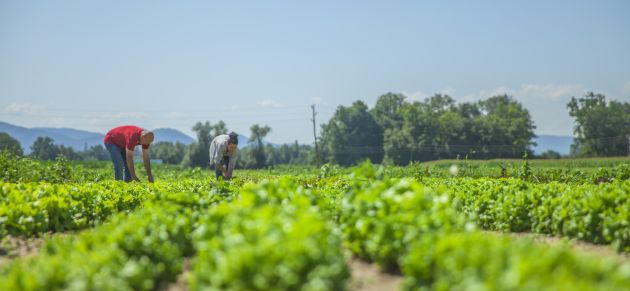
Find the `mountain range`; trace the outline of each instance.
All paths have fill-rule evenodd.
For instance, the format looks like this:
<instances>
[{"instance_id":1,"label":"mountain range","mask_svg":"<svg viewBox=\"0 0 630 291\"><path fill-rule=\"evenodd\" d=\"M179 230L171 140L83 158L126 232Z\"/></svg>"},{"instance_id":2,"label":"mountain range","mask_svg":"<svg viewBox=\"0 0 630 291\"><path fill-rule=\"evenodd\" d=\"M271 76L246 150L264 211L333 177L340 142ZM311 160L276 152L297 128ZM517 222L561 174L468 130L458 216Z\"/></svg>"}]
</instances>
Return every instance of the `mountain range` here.
<instances>
[{"instance_id":1,"label":"mountain range","mask_svg":"<svg viewBox=\"0 0 630 291\"><path fill-rule=\"evenodd\" d=\"M62 128L40 127L28 128L14 125L0 121L0 132L6 132L14 138L18 140L26 153L30 153L30 147L39 136L46 136L52 138L55 144L60 144L71 147L76 150L83 150L87 147L103 144L104 134L100 133L70 128ZM178 130L169 128L160 128L152 130L155 134L155 142L167 141L170 142L179 142L188 145L196 140Z\"/></svg>"},{"instance_id":2,"label":"mountain range","mask_svg":"<svg viewBox=\"0 0 630 291\"><path fill-rule=\"evenodd\" d=\"M26 154L30 152L30 147L39 136L47 136L54 139L54 143L72 147L76 150L82 150L86 147L103 144L104 133L100 133L70 128L62 128L40 127L28 128L15 125L0 121L0 132L6 132L20 142ZM534 153L539 154L548 150L552 150L564 155L568 155L570 151L570 146L574 138L570 136L540 135L535 140L538 145L534 149ZM195 141L195 139L178 130L170 128L159 128L153 130L155 134L155 142L180 142L187 145ZM249 145L247 136L239 134L239 147L243 148ZM276 144L265 142L274 146L279 146Z\"/></svg>"}]
</instances>

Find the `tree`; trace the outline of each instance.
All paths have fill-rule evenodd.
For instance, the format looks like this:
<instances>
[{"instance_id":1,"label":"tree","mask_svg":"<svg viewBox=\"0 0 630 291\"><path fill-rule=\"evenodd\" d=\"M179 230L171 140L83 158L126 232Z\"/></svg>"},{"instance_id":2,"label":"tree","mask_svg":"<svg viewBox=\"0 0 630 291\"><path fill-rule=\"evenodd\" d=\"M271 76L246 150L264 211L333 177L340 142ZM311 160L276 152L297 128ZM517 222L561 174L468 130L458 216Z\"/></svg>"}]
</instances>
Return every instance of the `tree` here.
<instances>
[{"instance_id":1,"label":"tree","mask_svg":"<svg viewBox=\"0 0 630 291\"><path fill-rule=\"evenodd\" d=\"M402 117L400 111L405 104L405 96L401 94L395 94L390 92L385 94L378 97L376 104L370 111L375 120L383 130L394 128L399 128L402 124Z\"/></svg>"},{"instance_id":2,"label":"tree","mask_svg":"<svg viewBox=\"0 0 630 291\"><path fill-rule=\"evenodd\" d=\"M57 149L58 154L56 155L61 155L65 157L66 159L71 160L81 160L82 156L73 149L74 148L63 146L65 145L54 145L56 146L58 150Z\"/></svg>"},{"instance_id":3,"label":"tree","mask_svg":"<svg viewBox=\"0 0 630 291\"><path fill-rule=\"evenodd\" d=\"M151 146L151 152L153 157L157 159L161 159L163 163L168 164L179 164L183 161L185 154L186 150L186 146L179 142L174 143L170 142L159 142Z\"/></svg>"},{"instance_id":4,"label":"tree","mask_svg":"<svg viewBox=\"0 0 630 291\"><path fill-rule=\"evenodd\" d=\"M578 98L572 97L571 100L567 105L571 117L575 118L575 124L574 131L575 137L572 146L572 153L581 156L606 156L629 155L630 125L630 104L612 100L608 102L603 94L596 94L592 92L587 92L583 98Z\"/></svg>"},{"instance_id":5,"label":"tree","mask_svg":"<svg viewBox=\"0 0 630 291\"><path fill-rule=\"evenodd\" d=\"M356 101L349 107L339 106L330 121L322 126L322 131L320 144L322 144L323 152L327 154L327 161L345 166L356 164L365 159L370 159L372 162L379 163L383 160L383 131L372 115L368 111L367 105L361 101Z\"/></svg>"},{"instance_id":6,"label":"tree","mask_svg":"<svg viewBox=\"0 0 630 291\"><path fill-rule=\"evenodd\" d=\"M314 162L314 156L311 152L315 151L314 150L313 146L307 145L299 145L297 141L292 144L284 144L280 146L276 147L269 145L265 145L265 153L267 157L266 164L269 165L292 164L301 164L305 165Z\"/></svg>"},{"instance_id":7,"label":"tree","mask_svg":"<svg viewBox=\"0 0 630 291\"><path fill-rule=\"evenodd\" d=\"M251 133L249 140L249 142L255 142L252 153L255 161L255 167L258 168L264 167L266 164L266 159L265 150L262 139L266 136L270 131L271 133L271 129L268 125L262 126L257 125L259 124L255 124L250 127Z\"/></svg>"},{"instance_id":8,"label":"tree","mask_svg":"<svg viewBox=\"0 0 630 291\"><path fill-rule=\"evenodd\" d=\"M107 150L101 145L95 145L88 148L84 151L79 154L81 155L83 160L110 160L111 158Z\"/></svg>"},{"instance_id":9,"label":"tree","mask_svg":"<svg viewBox=\"0 0 630 291\"><path fill-rule=\"evenodd\" d=\"M562 157L560 153L553 150L548 150L540 154L540 158L547 159L559 159Z\"/></svg>"},{"instance_id":10,"label":"tree","mask_svg":"<svg viewBox=\"0 0 630 291\"><path fill-rule=\"evenodd\" d=\"M215 137L219 135L227 134L228 132L228 130L225 123L224 122L220 120L218 123L212 126L212 136Z\"/></svg>"},{"instance_id":11,"label":"tree","mask_svg":"<svg viewBox=\"0 0 630 291\"><path fill-rule=\"evenodd\" d=\"M476 120L477 133L480 141L479 153L483 158L496 157L519 158L526 152L532 157L533 153L530 146L535 145L532 139L536 137L533 131L536 127L533 122L529 113L519 102L506 95L498 95L479 102L478 105L482 114Z\"/></svg>"},{"instance_id":12,"label":"tree","mask_svg":"<svg viewBox=\"0 0 630 291\"><path fill-rule=\"evenodd\" d=\"M39 136L34 142L31 147L31 156L40 160L54 160L59 153L59 148L54 145L54 140L49 137L43 137Z\"/></svg>"},{"instance_id":13,"label":"tree","mask_svg":"<svg viewBox=\"0 0 630 291\"><path fill-rule=\"evenodd\" d=\"M207 120L205 123L198 122L193 126L192 130L197 133L197 141L193 143L189 146L185 156L182 162L184 165L194 167L200 167L205 168L209 166L209 147L212 140L211 132L213 128Z\"/></svg>"},{"instance_id":14,"label":"tree","mask_svg":"<svg viewBox=\"0 0 630 291\"><path fill-rule=\"evenodd\" d=\"M18 156L22 156L23 154L23 150L21 146L19 141L10 136L9 134L4 132L0 132L0 151L6 151L14 155Z\"/></svg>"}]
</instances>

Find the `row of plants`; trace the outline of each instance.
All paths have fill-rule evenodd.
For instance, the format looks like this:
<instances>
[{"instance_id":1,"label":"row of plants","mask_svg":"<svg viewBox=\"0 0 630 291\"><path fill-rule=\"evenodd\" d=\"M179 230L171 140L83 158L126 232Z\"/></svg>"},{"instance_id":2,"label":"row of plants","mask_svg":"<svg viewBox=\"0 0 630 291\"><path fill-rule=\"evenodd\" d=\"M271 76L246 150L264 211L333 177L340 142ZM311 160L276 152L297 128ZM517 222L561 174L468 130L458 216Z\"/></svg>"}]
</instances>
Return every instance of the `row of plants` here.
<instances>
[{"instance_id":1,"label":"row of plants","mask_svg":"<svg viewBox=\"0 0 630 291\"><path fill-rule=\"evenodd\" d=\"M630 290L630 263L622 264L608 258L595 257L576 253L566 246L551 246L541 245L526 239L517 239L506 236L499 236L478 232L462 232L446 234L424 236L410 246L408 254L401 258L400 263L404 277L400 290L581 290Z\"/></svg>"},{"instance_id":2,"label":"row of plants","mask_svg":"<svg viewBox=\"0 0 630 291\"><path fill-rule=\"evenodd\" d=\"M196 216L200 213L199 209L207 208L210 202L209 197L193 194L165 194L161 199L148 202L144 208L130 214L119 213L109 222L93 229L75 235L48 241L35 257L19 259L0 269L0 290L153 290L162 282L174 281L177 275L182 271L182 257L192 255L192 246L190 236Z\"/></svg>"},{"instance_id":3,"label":"row of plants","mask_svg":"<svg viewBox=\"0 0 630 291\"><path fill-rule=\"evenodd\" d=\"M610 244L619 252L630 252L630 181L616 182L597 185L588 184L574 185L553 182L545 184L528 183L514 179L424 179L423 183L434 189L439 189L447 193L458 202L457 207L464 213L473 217L479 226L484 229L508 232L532 232L573 238L598 244Z\"/></svg>"},{"instance_id":4,"label":"row of plants","mask_svg":"<svg viewBox=\"0 0 630 291\"><path fill-rule=\"evenodd\" d=\"M341 239L331 222L323 216L318 205L319 194L287 180L246 185L240 193L226 193L225 189L206 193L172 193L158 192L154 199L146 201L143 207L131 213L118 213L108 222L73 236L48 241L36 257L20 259L0 269L0 290L52 290L65 289L88 290L153 290L175 279L182 271L182 263L185 257L193 257L189 283L190 290L268 290L272 288L291 290L343 290L349 275L341 247Z\"/></svg>"},{"instance_id":5,"label":"row of plants","mask_svg":"<svg viewBox=\"0 0 630 291\"><path fill-rule=\"evenodd\" d=\"M187 180L174 183L160 182L149 184L128 183L112 181L93 183L63 184L33 183L10 183L0 182L0 237L11 235L32 236L47 232L57 232L82 229L100 224L114 214L121 212L129 212L141 206L148 200L154 199L158 193L202 193L219 192L228 193L237 191L237 186L223 183L214 187L204 181Z\"/></svg>"},{"instance_id":6,"label":"row of plants","mask_svg":"<svg viewBox=\"0 0 630 291\"><path fill-rule=\"evenodd\" d=\"M16 156L7 152L0 151L0 181L11 182L33 182L66 183L96 182L114 179L113 170L111 162L103 161L69 161L62 156L58 156L56 160L52 161L41 161L33 158ZM153 173L157 180L164 180L171 181L193 179L208 179L214 176L214 172L198 168L188 168L177 166L158 164L152 164ZM138 171L137 174L142 178L145 171Z\"/></svg>"},{"instance_id":7,"label":"row of plants","mask_svg":"<svg viewBox=\"0 0 630 291\"><path fill-rule=\"evenodd\" d=\"M263 181L257 185L249 185L243 188L237 200L230 203L224 203L213 208L201 218L198 228L194 231L193 240L197 253L192 262L192 268L189 279L189 290L343 290L349 277L349 271L345 261L341 246L341 239L332 222L326 218L326 199L321 194L296 185L294 180L285 178L274 182Z\"/></svg>"},{"instance_id":8,"label":"row of plants","mask_svg":"<svg viewBox=\"0 0 630 291\"><path fill-rule=\"evenodd\" d=\"M355 181L350 192L344 196L341 211L340 227L346 245L355 255L368 261L375 262L390 271L401 271L404 277L403 290L451 290L456 289L523 290L623 290L630 286L630 265L592 259L577 255L563 247L536 246L529 242L499 237L476 231L473 218L457 210L460 202L452 196L446 188L429 187L408 179L393 179L371 180L376 171L368 169L360 175L373 182L369 183Z\"/></svg>"},{"instance_id":9,"label":"row of plants","mask_svg":"<svg viewBox=\"0 0 630 291\"><path fill-rule=\"evenodd\" d=\"M480 178L517 178L539 183L556 182L586 184L597 184L630 179L630 160L626 158L617 159L531 160L493 160L487 161L460 159L420 163L416 162L404 167L392 166L383 166L384 171L389 177L439 178L465 177ZM26 157L19 157L6 152L0 152L0 180L7 182L47 182L54 183L77 182L94 182L113 179L112 163L105 161L68 161L61 157L54 161L41 161ZM288 175L312 178L321 178L340 177L352 172L355 168L345 168L334 165L326 164L317 168L309 166L279 166L258 170L241 170L237 165L236 177L260 181L270 176ZM185 179L208 179L214 177L214 171L203 169L168 165L154 164L152 169L157 180L175 181ZM139 171L138 175L144 175L143 171Z\"/></svg>"}]
</instances>

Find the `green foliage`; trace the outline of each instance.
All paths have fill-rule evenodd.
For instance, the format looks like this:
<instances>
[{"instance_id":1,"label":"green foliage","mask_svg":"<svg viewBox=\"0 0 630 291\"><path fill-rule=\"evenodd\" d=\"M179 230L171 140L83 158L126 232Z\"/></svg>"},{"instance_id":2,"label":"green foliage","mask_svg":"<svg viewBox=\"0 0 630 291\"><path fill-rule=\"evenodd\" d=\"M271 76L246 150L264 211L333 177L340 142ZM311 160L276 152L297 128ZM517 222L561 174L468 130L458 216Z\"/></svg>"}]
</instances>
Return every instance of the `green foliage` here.
<instances>
[{"instance_id":1,"label":"green foliage","mask_svg":"<svg viewBox=\"0 0 630 291\"><path fill-rule=\"evenodd\" d=\"M241 193L239 199L229 204L223 204L213 209L199 221L200 227L195 231L194 238L198 252L194 261L190 281L190 290L267 290L271 289L284 290L343 290L349 273L344 261L340 246L340 240L329 223L318 214L317 208L312 208L310 199L286 181L279 183L264 182L259 186L248 186Z\"/></svg>"},{"instance_id":2,"label":"green foliage","mask_svg":"<svg viewBox=\"0 0 630 291\"><path fill-rule=\"evenodd\" d=\"M160 182L148 185L133 183L126 183L115 181L105 181L107 182L77 184L9 183L0 182L0 237L7 234L16 235L37 235L48 231L57 232L71 230L77 230L98 225L116 213L121 212L131 211L143 205L145 201L159 198L161 193L175 193L190 192L195 193L208 192L210 188L209 184L192 181L181 181L175 184Z\"/></svg>"},{"instance_id":3,"label":"green foliage","mask_svg":"<svg viewBox=\"0 0 630 291\"><path fill-rule=\"evenodd\" d=\"M508 238L475 232L451 234L440 236L425 236L412 246L412 252L402 260L402 269L405 276L401 290L572 290L626 290L630 284L630 265L623 265L599 258L581 257L563 247L555 247L539 246L528 240L513 240Z\"/></svg>"},{"instance_id":4,"label":"green foliage","mask_svg":"<svg viewBox=\"0 0 630 291\"><path fill-rule=\"evenodd\" d=\"M630 103L623 103L613 100L607 102L604 94L596 94L592 92L587 92L584 97L580 98L573 97L567 105L571 117L575 118L575 125L574 132L576 137L572 146L572 152L579 156L628 156L630 148Z\"/></svg>"},{"instance_id":5,"label":"green foliage","mask_svg":"<svg viewBox=\"0 0 630 291\"><path fill-rule=\"evenodd\" d=\"M339 106L330 121L322 127L321 139L322 151L327 157L328 162L334 163L346 166L357 164L368 158L375 163L381 163L383 156L383 130L372 115L368 112L368 108L366 104L360 101L356 101L349 107Z\"/></svg>"},{"instance_id":6,"label":"green foliage","mask_svg":"<svg viewBox=\"0 0 630 291\"><path fill-rule=\"evenodd\" d=\"M476 226L493 231L536 232L610 245L621 252L630 252L630 165L625 160L605 161L560 160L552 162L527 160L532 179L519 179L523 166L520 160L480 162L468 160L439 163L415 163L405 167L379 166L367 162L350 169L328 164L319 168L281 167L256 171L244 171L231 181L216 181L211 171L156 165L154 172L159 179L154 183L124 183L111 180L111 164L107 162L69 162L63 159L44 162L0 153L0 173L4 182L0 182L0 236L40 235L45 232L83 231L76 233L60 233L46 243L36 256L20 258L0 265L0 290L80 289L97 290L159 290L181 273L185 257L192 262L188 283L191 290L262 290L275 289L344 290L349 276L343 247L359 258L378 263L386 270L403 272L405 290L456 289L475 288L497 290L529 289L534 290L588 289L627 290L630 266L599 260L592 260L563 249L503 238L488 232L471 232ZM499 164L515 174L514 178L498 178ZM456 174L449 174L448 169L455 164L459 169ZM434 106L447 105L436 98ZM566 181L546 183L548 179ZM93 182L107 176L107 181Z\"/></svg>"},{"instance_id":7,"label":"green foliage","mask_svg":"<svg viewBox=\"0 0 630 291\"><path fill-rule=\"evenodd\" d=\"M19 141L10 136L9 134L4 132L0 132L0 152L5 151L9 153L14 155L21 156L23 155L23 150Z\"/></svg>"},{"instance_id":8,"label":"green foliage","mask_svg":"<svg viewBox=\"0 0 630 291\"><path fill-rule=\"evenodd\" d=\"M386 179L382 181L374 181L368 178L369 183L356 182L354 187L348 193L343 196L341 208L340 227L350 250L356 255L369 261L374 261L387 270L395 270L398 266L398 260L406 254L411 243L426 235L432 235L438 233L462 230L465 226L465 220L464 216L456 212L449 197L443 190L435 192L425 188L412 180L404 179ZM366 173L370 176L375 174Z\"/></svg>"},{"instance_id":9,"label":"green foliage","mask_svg":"<svg viewBox=\"0 0 630 291\"><path fill-rule=\"evenodd\" d=\"M379 119L384 131L384 137L383 148L386 156L385 161L400 165L405 165L413 161L421 161L468 156L478 158L508 157L515 158L525 151L531 152L530 147L535 136L532 132L535 128L528 111L517 101L506 95L495 96L475 103L467 103L455 104L455 100L447 95L437 94L420 102L406 103L401 100L394 99L402 104L383 106L387 108L394 108L399 119L387 116ZM387 112L389 111L374 107L373 112ZM384 105L392 102L391 98L383 98Z\"/></svg>"},{"instance_id":10,"label":"green foliage","mask_svg":"<svg viewBox=\"0 0 630 291\"><path fill-rule=\"evenodd\" d=\"M186 166L193 167L207 168L209 165L209 150L210 144L213 138L211 134L213 128L207 120L206 123L198 122L193 126L192 130L197 133L197 141L189 145L183 160L182 159L182 164Z\"/></svg>"},{"instance_id":11,"label":"green foliage","mask_svg":"<svg viewBox=\"0 0 630 291\"><path fill-rule=\"evenodd\" d=\"M600 244L611 244L619 251L630 252L630 181L598 185L570 185L558 183L538 184L511 179L498 180L484 179L467 179L446 181L442 179L424 179L423 182L436 189L447 186L452 199L459 201L458 207L462 212L473 216L481 228L510 232L521 232L528 231L569 237Z\"/></svg>"},{"instance_id":12,"label":"green foliage","mask_svg":"<svg viewBox=\"0 0 630 291\"><path fill-rule=\"evenodd\" d=\"M62 238L52 240L45 245L38 256L17 261L1 269L0 290L54 290L65 289L88 290L155 290L159 282L172 281L181 270L182 256L191 254L192 250L190 234L195 216L193 204L199 205L205 200L198 197L182 197L178 194L170 199L166 198L159 203L148 205L143 209L130 215L118 215L109 223L100 227L80 234L75 238L66 239Z\"/></svg>"},{"instance_id":13,"label":"green foliage","mask_svg":"<svg viewBox=\"0 0 630 291\"><path fill-rule=\"evenodd\" d=\"M158 159L162 160L163 163L176 165L181 163L184 158L186 150L186 146L179 142L174 143L170 142L159 142L152 145L151 148L151 154L152 158Z\"/></svg>"},{"instance_id":14,"label":"green foliage","mask_svg":"<svg viewBox=\"0 0 630 291\"><path fill-rule=\"evenodd\" d=\"M251 133L249 140L250 143L254 143L251 152L253 156L254 168L261 168L266 165L267 159L265 151L265 147L262 140L272 129L268 126L262 126L255 124L250 127Z\"/></svg>"}]
</instances>

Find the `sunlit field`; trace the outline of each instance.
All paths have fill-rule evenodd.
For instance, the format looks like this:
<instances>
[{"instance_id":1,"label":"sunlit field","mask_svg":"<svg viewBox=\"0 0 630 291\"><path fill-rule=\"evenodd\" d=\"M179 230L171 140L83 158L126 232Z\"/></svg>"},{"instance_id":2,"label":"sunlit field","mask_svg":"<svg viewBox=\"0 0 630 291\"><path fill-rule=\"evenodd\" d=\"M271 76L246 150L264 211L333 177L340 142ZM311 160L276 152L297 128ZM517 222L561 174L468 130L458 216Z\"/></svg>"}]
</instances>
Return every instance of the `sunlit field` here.
<instances>
[{"instance_id":1,"label":"sunlit field","mask_svg":"<svg viewBox=\"0 0 630 291\"><path fill-rule=\"evenodd\" d=\"M630 165L629 158L564 160L454 160L417 163L404 167L379 166L366 163L349 168L327 165L319 167L283 166L260 170L239 171L231 181L215 181L212 171L161 165L154 166L155 183L128 183L113 181L110 162L69 162L62 159L44 162L3 154L0 188L0 234L2 238L0 268L0 290L80 289L101 290L205 290L209 289L260 290L359 290L373 286L389 289L450 289L474 286L500 290L510 289L563 290L581 289L626 290L630 284L628 254L630 250Z\"/></svg>"}]
</instances>

